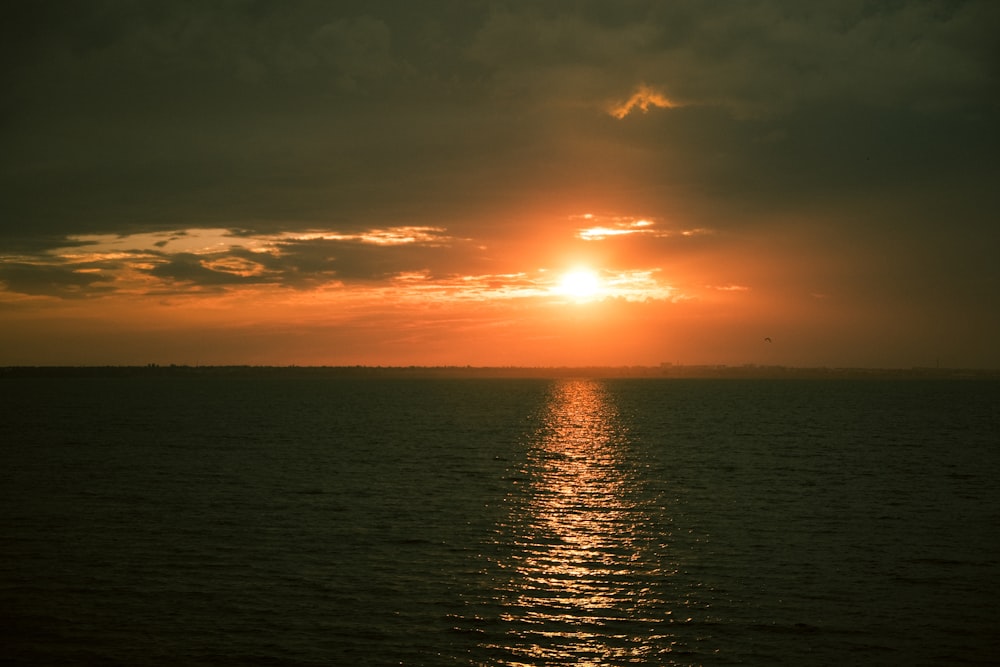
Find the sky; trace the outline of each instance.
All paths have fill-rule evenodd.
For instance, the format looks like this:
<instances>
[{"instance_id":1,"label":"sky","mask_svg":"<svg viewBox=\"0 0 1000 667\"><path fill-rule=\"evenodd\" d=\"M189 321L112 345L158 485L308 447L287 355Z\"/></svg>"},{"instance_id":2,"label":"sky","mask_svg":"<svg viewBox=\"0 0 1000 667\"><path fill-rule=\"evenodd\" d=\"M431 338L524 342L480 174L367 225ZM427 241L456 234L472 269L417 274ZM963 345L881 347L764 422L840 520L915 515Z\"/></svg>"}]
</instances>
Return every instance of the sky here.
<instances>
[{"instance_id":1,"label":"sky","mask_svg":"<svg viewBox=\"0 0 1000 667\"><path fill-rule=\"evenodd\" d=\"M1000 368L1000 41L1000 4L992 0L947 1L777 0L296 1L39 2L7 8L0 38L0 365L208 364L561 366L689 364Z\"/></svg>"}]
</instances>

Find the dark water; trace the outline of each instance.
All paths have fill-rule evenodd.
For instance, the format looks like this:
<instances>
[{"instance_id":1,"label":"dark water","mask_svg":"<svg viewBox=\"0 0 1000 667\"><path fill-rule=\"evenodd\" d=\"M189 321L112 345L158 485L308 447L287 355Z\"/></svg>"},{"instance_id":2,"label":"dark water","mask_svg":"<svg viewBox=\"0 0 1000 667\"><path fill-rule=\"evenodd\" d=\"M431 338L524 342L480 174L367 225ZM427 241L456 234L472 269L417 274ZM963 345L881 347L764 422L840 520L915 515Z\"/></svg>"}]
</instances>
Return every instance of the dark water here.
<instances>
[{"instance_id":1,"label":"dark water","mask_svg":"<svg viewBox=\"0 0 1000 667\"><path fill-rule=\"evenodd\" d=\"M8 379L0 383L0 642L7 664L368 665L921 665L996 664L1000 654L1000 385L994 382L717 381L651 380L434 380L167 377L145 378Z\"/></svg>"}]
</instances>

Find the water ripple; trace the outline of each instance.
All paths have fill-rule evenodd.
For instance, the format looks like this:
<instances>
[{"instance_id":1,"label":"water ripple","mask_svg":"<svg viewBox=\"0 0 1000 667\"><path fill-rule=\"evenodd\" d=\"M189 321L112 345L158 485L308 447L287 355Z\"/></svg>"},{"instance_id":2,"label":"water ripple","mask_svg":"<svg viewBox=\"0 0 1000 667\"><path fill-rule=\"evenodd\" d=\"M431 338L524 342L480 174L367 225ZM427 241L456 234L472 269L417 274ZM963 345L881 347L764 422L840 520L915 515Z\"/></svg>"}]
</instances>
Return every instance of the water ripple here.
<instances>
[{"instance_id":1,"label":"water ripple","mask_svg":"<svg viewBox=\"0 0 1000 667\"><path fill-rule=\"evenodd\" d=\"M496 539L510 548L504 561L497 564L509 575L494 591L504 610L499 616L497 634L482 645L495 665L606 665L666 662L666 656L680 648L672 632L675 604L669 598L669 580L676 567L664 562L665 522L661 509L641 500L635 461L630 458L628 429L602 383L588 380L572 380L554 384L540 426L534 435L522 475L528 481L512 492L510 517L498 528Z\"/></svg>"}]
</instances>

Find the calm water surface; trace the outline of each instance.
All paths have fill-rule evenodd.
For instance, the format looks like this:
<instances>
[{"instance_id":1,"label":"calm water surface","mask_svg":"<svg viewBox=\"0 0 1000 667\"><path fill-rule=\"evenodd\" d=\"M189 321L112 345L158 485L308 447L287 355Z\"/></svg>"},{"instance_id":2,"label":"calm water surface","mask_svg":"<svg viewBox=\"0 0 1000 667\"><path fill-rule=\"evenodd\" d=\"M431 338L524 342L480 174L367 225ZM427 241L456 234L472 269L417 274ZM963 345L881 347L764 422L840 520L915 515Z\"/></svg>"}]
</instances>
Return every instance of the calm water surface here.
<instances>
[{"instance_id":1,"label":"calm water surface","mask_svg":"<svg viewBox=\"0 0 1000 667\"><path fill-rule=\"evenodd\" d=\"M0 380L0 640L9 664L204 665L885 665L997 664L1000 646L1000 384L994 382L770 381L235 378L209 377L10 379Z\"/></svg>"}]
</instances>

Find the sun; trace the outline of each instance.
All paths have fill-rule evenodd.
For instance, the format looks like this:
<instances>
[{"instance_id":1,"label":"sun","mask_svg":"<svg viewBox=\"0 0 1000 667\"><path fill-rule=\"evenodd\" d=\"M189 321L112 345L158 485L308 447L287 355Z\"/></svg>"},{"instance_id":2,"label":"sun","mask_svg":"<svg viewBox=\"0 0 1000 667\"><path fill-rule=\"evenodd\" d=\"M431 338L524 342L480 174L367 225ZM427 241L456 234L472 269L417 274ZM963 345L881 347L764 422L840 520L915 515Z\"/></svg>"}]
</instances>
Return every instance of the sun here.
<instances>
[{"instance_id":1,"label":"sun","mask_svg":"<svg viewBox=\"0 0 1000 667\"><path fill-rule=\"evenodd\" d=\"M580 268L567 272L560 278L558 292L563 295L571 297L579 301L585 301L595 298L601 290L601 284L598 275L590 269Z\"/></svg>"}]
</instances>

